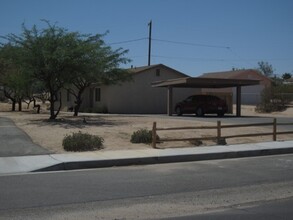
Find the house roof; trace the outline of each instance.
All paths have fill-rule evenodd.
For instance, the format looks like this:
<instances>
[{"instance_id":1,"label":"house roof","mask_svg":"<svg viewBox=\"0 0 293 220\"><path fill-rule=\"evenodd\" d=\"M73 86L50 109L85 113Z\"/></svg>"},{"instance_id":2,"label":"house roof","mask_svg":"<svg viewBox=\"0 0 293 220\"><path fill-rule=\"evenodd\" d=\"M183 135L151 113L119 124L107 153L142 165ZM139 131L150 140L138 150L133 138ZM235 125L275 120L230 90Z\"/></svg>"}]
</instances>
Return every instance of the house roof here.
<instances>
[{"instance_id":1,"label":"house roof","mask_svg":"<svg viewBox=\"0 0 293 220\"><path fill-rule=\"evenodd\" d=\"M134 73L135 74L143 72L150 69L161 68L162 68L162 67L170 70L176 72L184 77L188 77L189 76L181 72L171 68L163 64L155 64L153 65L147 66L135 67L127 69L130 73Z\"/></svg>"},{"instance_id":2,"label":"house roof","mask_svg":"<svg viewBox=\"0 0 293 220\"><path fill-rule=\"evenodd\" d=\"M128 69L127 70L132 73L138 73L149 69L154 68L160 65L151 65L149 66L144 66L136 67L132 67Z\"/></svg>"},{"instance_id":3,"label":"house roof","mask_svg":"<svg viewBox=\"0 0 293 220\"><path fill-rule=\"evenodd\" d=\"M240 79L237 80L233 79L213 78L193 77L186 77L184 78L180 78L161 81L154 82L152 83L152 87L167 87L188 88L225 88L230 87L245 86L258 85L260 80Z\"/></svg>"},{"instance_id":4,"label":"house roof","mask_svg":"<svg viewBox=\"0 0 293 220\"><path fill-rule=\"evenodd\" d=\"M247 69L245 70L226 71L220 72L205 73L200 76L200 78L210 78L232 79L249 79L249 75L254 74L258 79L261 78L269 80L270 80L269 78L263 75L258 71L253 69Z\"/></svg>"}]
</instances>

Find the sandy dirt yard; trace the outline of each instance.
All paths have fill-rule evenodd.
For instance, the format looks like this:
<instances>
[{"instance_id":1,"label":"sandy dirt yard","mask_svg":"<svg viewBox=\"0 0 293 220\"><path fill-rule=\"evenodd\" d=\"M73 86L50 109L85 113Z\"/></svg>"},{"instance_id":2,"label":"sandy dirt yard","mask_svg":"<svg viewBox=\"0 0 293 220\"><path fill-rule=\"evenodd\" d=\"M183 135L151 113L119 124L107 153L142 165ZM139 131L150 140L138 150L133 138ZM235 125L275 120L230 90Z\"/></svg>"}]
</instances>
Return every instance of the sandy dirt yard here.
<instances>
[{"instance_id":1,"label":"sandy dirt yard","mask_svg":"<svg viewBox=\"0 0 293 220\"><path fill-rule=\"evenodd\" d=\"M65 136L79 131L88 133L98 135L104 138L104 150L142 149L151 148L151 145L141 144L132 144L130 140L132 133L143 128L151 130L154 121L158 122L156 126L162 128L167 127L202 126L208 125L215 126L216 122L208 122L201 120L188 120L188 117L168 117L164 115L124 115L102 114L82 114L78 117L73 117L71 113L64 112L59 115L56 121L48 121L49 116L48 111L43 109L40 114L36 114L34 110L27 110L23 106L24 112L10 112L11 106L5 103L0 103L0 117L7 117L12 119L16 124L20 128L28 134L34 142L55 153L65 153L62 146L62 141ZM216 136L216 129L211 130L199 130L163 131L158 131L159 138L192 138ZM254 106L243 106L242 111L242 115L249 116L272 117L277 116L293 118L293 108L289 108L283 112L268 114L259 114L255 113ZM252 128L223 129L222 135L242 134L243 133L272 132L272 127L262 128L250 127ZM258 136L256 137L228 139L227 144L250 143L268 141L272 140L272 136ZM186 142L181 141L179 142L165 142L158 144L158 148L181 147L191 147L196 145ZM277 139L286 140L293 140L293 134L288 135L282 135ZM216 145L214 141L203 141L202 146L207 146ZM194 119L194 116L189 116Z\"/></svg>"}]
</instances>

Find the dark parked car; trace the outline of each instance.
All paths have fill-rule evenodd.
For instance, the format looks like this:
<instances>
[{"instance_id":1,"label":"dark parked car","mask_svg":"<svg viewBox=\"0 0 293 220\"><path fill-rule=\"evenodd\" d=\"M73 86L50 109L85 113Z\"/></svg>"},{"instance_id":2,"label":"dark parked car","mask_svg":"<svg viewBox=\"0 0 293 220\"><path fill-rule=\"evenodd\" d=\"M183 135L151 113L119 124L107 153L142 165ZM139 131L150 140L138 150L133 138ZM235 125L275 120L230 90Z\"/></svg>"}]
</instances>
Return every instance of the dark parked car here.
<instances>
[{"instance_id":1,"label":"dark parked car","mask_svg":"<svg viewBox=\"0 0 293 220\"><path fill-rule=\"evenodd\" d=\"M225 101L216 96L208 95L194 95L189 97L183 101L176 104L175 111L177 115L181 115L187 113L194 113L198 116L203 116L206 114L211 114L213 113L218 115L219 116L224 116L225 113L227 113L227 105Z\"/></svg>"}]
</instances>

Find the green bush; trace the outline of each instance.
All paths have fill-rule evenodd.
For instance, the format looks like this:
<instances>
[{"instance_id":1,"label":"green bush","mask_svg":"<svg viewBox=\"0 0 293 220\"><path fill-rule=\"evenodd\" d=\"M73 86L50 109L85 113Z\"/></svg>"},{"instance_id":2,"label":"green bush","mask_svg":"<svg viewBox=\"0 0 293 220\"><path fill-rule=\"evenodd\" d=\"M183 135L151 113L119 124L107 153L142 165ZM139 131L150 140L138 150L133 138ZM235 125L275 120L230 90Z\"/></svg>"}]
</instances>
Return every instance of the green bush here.
<instances>
[{"instance_id":1,"label":"green bush","mask_svg":"<svg viewBox=\"0 0 293 220\"><path fill-rule=\"evenodd\" d=\"M134 132L131 137L131 143L143 143L148 144L152 143L152 131L150 131L146 129L141 129L139 130ZM159 140L159 136L157 134L157 141Z\"/></svg>"},{"instance_id":2,"label":"green bush","mask_svg":"<svg viewBox=\"0 0 293 220\"><path fill-rule=\"evenodd\" d=\"M104 139L96 135L92 135L87 133L81 133L80 131L76 133L72 133L72 135L67 135L64 137L62 145L63 145L65 151L91 151L101 149L103 148L102 145L104 141Z\"/></svg>"},{"instance_id":3,"label":"green bush","mask_svg":"<svg viewBox=\"0 0 293 220\"><path fill-rule=\"evenodd\" d=\"M290 93L291 92L293 91L293 86L292 88L287 85L277 85L279 86L274 86L266 88L262 91L261 98L261 103L255 108L256 112L267 113L282 111L286 110L287 106L292 100Z\"/></svg>"}]
</instances>

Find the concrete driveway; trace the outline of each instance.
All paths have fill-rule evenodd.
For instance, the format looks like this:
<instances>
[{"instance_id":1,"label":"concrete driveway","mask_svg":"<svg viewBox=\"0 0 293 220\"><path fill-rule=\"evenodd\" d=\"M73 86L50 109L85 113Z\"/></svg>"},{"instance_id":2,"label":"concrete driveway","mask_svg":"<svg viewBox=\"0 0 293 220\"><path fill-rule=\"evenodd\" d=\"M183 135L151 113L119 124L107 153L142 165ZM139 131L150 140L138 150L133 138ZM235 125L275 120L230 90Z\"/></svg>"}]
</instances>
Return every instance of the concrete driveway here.
<instances>
[{"instance_id":1,"label":"concrete driveway","mask_svg":"<svg viewBox=\"0 0 293 220\"><path fill-rule=\"evenodd\" d=\"M16 126L12 120L7 118L0 117L0 157L22 156L29 155L39 155L53 153L49 151L36 144L34 144L28 135Z\"/></svg>"}]
</instances>

